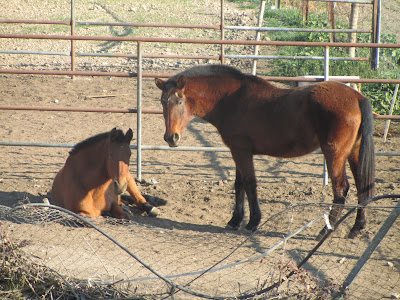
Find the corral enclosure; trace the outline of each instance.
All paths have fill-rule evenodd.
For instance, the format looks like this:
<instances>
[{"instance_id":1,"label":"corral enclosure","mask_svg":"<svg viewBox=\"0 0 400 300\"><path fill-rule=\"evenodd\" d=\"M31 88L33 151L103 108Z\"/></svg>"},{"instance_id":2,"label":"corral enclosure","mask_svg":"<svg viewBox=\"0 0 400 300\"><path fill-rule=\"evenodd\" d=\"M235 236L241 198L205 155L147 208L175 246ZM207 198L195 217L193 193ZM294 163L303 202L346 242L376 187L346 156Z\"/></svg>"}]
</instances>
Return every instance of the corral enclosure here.
<instances>
[{"instance_id":1,"label":"corral enclosure","mask_svg":"<svg viewBox=\"0 0 400 300\"><path fill-rule=\"evenodd\" d=\"M139 185L140 190L152 201L160 206L161 214L158 218L148 218L132 207L133 221L122 223L100 220L97 224L157 271L177 284L195 292L213 297L233 297L254 293L286 277L316 244L315 237L325 222L321 219L298 235L282 244L271 255L265 255L266 251L281 241L288 234L322 215L329 208L314 203L331 203L333 197L330 186L322 186L322 156L315 154L291 160L286 160L260 156L255 158L259 195L265 224L252 237L244 230L233 232L223 229L230 217L234 199L233 182L235 175L234 164L228 152L194 152L145 150L143 154L143 180ZM171 293L171 286L158 279L134 259L92 228L78 226L68 217L55 211L29 208L15 211L2 224L6 236L34 260L56 270L71 281L77 279L94 284L107 283L118 280L131 280L120 285L134 295L164 297ZM8 105L103 107L108 108L136 108L136 82L135 78L63 77L16 75L1 75L0 95L2 103ZM264 298L277 294L293 296L326 297L342 283L359 257L372 239L398 200L389 198L373 203L367 213L368 227L360 238L351 241L345 238L354 220L354 214L323 244L299 272L269 294L263 294ZM1 111L0 131L4 141L74 143L93 135L118 126L125 130L130 127L136 131L136 114ZM54 175L62 166L68 154L68 148L45 148L14 146L1 146L0 204L9 207L28 202L41 203L44 197L48 197ZM399 285L400 262L397 254L400 247L397 221L348 291L351 297L362 299L367 295L374 299L391 298L400 294ZM400 161L399 157L377 156L376 195L400 194ZM146 20L157 11L162 15L166 8L155 5L118 5L86 3L88 13L98 12L94 20L112 21L117 18L128 21L118 9L135 16L148 14ZM184 133L183 146L223 146L219 136L209 124L194 118ZM69 58L13 55L1 58L5 67L53 68L68 69ZM143 115L143 145L163 145L164 122L161 115ZM77 64L85 69L128 71L135 68L135 62L129 59L102 59L92 58ZM399 151L399 125L392 122L387 142L382 142L384 121L377 121L375 131L376 151ZM144 79L143 108L160 109L159 92L151 79ZM188 62L146 60L145 67L154 71L170 70L179 72ZM203 6L193 5L202 12L192 12L202 21L213 16L217 25L219 8L206 1ZM11 44L5 47L40 47L37 41L29 42L25 40L18 46ZM243 14L252 22L249 12L236 12L236 8L228 6L232 16ZM347 204L356 204L353 180ZM157 45L163 51L179 51L179 45L169 46ZM196 297L180 291L174 298L181 299ZM24 4L19 4L13 12L28 11ZM218 271L207 272L213 265L225 267ZM39 10L30 9L37 14L31 18L42 19ZM108 45L112 49L127 47L122 44ZM136 172L133 158L131 172ZM246 63L238 63L239 67L245 68ZM19 18L18 14L5 17Z\"/></svg>"}]
</instances>

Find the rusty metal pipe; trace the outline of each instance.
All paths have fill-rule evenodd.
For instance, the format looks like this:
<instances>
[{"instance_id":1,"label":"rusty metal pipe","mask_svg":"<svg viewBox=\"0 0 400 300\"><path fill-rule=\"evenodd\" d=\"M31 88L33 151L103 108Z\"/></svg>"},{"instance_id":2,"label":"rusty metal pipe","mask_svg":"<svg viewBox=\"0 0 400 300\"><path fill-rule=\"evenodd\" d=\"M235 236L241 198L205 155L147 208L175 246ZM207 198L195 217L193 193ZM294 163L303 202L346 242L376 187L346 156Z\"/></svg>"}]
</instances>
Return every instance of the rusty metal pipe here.
<instances>
[{"instance_id":1,"label":"rusty metal pipe","mask_svg":"<svg viewBox=\"0 0 400 300\"><path fill-rule=\"evenodd\" d=\"M137 113L137 109L130 109L132 108L124 109L103 108L83 107L61 107L39 106L26 106L4 105L0 105L0 110L19 110L42 111L59 111L64 112L62 111L69 112L94 112L117 113ZM162 114L162 110L142 109L142 113L151 114Z\"/></svg>"}]
</instances>

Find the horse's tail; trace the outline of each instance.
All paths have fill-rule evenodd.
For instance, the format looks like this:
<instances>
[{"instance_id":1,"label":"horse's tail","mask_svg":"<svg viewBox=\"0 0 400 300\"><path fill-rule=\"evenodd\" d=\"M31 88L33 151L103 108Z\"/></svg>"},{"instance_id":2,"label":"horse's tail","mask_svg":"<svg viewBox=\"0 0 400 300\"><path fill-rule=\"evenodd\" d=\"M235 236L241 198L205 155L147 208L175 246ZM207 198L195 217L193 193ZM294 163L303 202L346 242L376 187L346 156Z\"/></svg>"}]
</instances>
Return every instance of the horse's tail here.
<instances>
[{"instance_id":1,"label":"horse's tail","mask_svg":"<svg viewBox=\"0 0 400 300\"><path fill-rule=\"evenodd\" d=\"M367 98L359 99L359 106L361 111L362 119L359 131L361 135L361 143L359 152L359 156L357 172L357 187L359 202L361 202L369 198L373 197L374 192L375 172L375 153L373 137L374 128L373 121L373 116L372 107L370 102Z\"/></svg>"}]
</instances>

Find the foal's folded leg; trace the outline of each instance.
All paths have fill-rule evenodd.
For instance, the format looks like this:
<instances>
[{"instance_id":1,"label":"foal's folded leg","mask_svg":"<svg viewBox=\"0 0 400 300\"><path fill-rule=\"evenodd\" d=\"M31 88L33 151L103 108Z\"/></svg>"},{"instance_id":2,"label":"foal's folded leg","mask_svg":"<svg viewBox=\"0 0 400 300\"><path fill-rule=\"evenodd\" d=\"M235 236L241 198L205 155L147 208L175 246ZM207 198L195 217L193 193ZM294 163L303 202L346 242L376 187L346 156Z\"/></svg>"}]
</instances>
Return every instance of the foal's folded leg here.
<instances>
[{"instance_id":1,"label":"foal's folded leg","mask_svg":"<svg viewBox=\"0 0 400 300\"><path fill-rule=\"evenodd\" d=\"M135 205L140 209L142 209L150 216L154 217L158 215L159 213L159 209L158 209L147 202L146 200L141 194L136 184L134 179L130 173L128 177L127 175L127 180L128 184L127 189L128 192L131 196L133 200Z\"/></svg>"}]
</instances>

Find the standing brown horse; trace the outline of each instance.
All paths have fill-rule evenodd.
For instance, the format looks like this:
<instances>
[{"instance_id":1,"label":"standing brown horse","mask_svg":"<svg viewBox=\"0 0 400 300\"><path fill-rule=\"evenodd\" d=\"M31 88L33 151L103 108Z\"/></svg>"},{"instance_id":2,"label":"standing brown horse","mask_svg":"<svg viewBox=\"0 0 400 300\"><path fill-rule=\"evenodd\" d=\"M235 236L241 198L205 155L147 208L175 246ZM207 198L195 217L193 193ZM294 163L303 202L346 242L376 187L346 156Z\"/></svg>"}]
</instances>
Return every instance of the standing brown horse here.
<instances>
[{"instance_id":1,"label":"standing brown horse","mask_svg":"<svg viewBox=\"0 0 400 300\"><path fill-rule=\"evenodd\" d=\"M121 219L125 218L129 219L128 215L122 210L120 195L127 190L137 207L144 210L151 216L156 216L158 213L158 209L150 205L140 193L132 176L129 171L129 160L131 155L131 151L129 146L133 136L131 128L125 134L120 130L114 128L109 132L103 133L89 138L77 144L70 152L65 164L55 177L52 188L52 203L76 213L85 216L85 215L96 217L108 213L113 217Z\"/></svg>"},{"instance_id":2,"label":"standing brown horse","mask_svg":"<svg viewBox=\"0 0 400 300\"><path fill-rule=\"evenodd\" d=\"M162 91L161 100L166 128L164 139L171 147L177 146L183 130L192 115L207 121L216 127L220 134L224 143L229 147L236 166L235 194L236 203L231 220L227 224L228 228L237 229L244 218L244 198L246 192L250 209L250 219L245 229L255 230L262 218L257 197L255 172L252 155L261 154L286 158L302 156L321 148L326 160L327 167L332 183L335 204L344 204L349 187L345 169L347 160L355 179L359 203L372 196L374 191L375 159L373 139L373 120L371 104L364 96L346 85L336 82L324 82L299 88L281 89L258 77L247 75L232 67L221 65L207 65L194 67L175 75L166 81L156 78L155 83ZM361 207L357 213L355 224L348 235L354 238L366 225L365 211ZM330 214L330 220L333 225L342 211L342 205L335 205Z\"/></svg>"}]
</instances>

